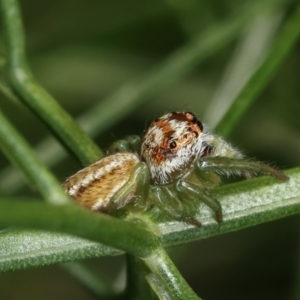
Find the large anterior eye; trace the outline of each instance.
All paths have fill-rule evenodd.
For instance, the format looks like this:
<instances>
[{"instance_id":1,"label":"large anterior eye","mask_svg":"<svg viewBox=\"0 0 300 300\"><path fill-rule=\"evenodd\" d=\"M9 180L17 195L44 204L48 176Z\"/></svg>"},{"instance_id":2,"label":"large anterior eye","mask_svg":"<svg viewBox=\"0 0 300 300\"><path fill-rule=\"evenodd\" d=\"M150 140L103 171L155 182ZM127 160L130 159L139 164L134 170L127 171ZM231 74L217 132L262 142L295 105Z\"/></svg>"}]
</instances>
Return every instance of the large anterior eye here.
<instances>
[{"instance_id":1,"label":"large anterior eye","mask_svg":"<svg viewBox=\"0 0 300 300\"><path fill-rule=\"evenodd\" d=\"M169 145L170 149L173 149L177 147L177 145L176 141L172 140L174 141L171 141Z\"/></svg>"}]
</instances>

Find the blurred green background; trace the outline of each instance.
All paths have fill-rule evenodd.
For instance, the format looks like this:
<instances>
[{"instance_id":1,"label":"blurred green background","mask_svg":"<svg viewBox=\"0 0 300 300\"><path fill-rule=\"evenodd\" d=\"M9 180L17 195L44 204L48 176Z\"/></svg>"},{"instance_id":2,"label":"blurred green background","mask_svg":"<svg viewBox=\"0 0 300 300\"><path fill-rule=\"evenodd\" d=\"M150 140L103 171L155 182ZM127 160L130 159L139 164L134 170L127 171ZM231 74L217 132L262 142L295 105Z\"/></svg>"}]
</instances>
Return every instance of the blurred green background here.
<instances>
[{"instance_id":1,"label":"blurred green background","mask_svg":"<svg viewBox=\"0 0 300 300\"><path fill-rule=\"evenodd\" d=\"M26 35L28 58L36 78L61 104L71 114L77 118L130 81L141 76L166 59L174 52L200 36L202 32L219 24L224 20L233 18L255 2L249 1L185 0L145 1L129 0L125 1L67 0L28 0L21 3ZM171 249L170 255L192 288L204 299L300 299L299 218L297 216ZM214 127L226 109L226 99L232 99L239 88L259 63L269 48L280 24L288 17L297 1L275 1L268 1L270 7L279 2L278 9L263 10L227 45L178 80L130 107L126 113L113 115L111 125L104 131L94 137L101 148L105 150L113 141L131 134L141 134L149 123L167 111L182 110L192 111L210 127ZM300 48L298 43L276 75L236 127L228 139L244 151L248 156L272 163L281 168L291 168L300 165L300 71ZM74 278L57 266L0 274L0 299L95 299ZM33 147L50 134L44 125L24 107L0 94L0 106ZM118 266L123 265L123 257L85 261L95 270L121 281ZM81 167L75 159L69 157L51 168L61 181ZM9 164L5 157L1 156L0 162L4 173ZM14 193L18 195L32 195L30 190L23 188ZM1 53L4 58L4 42L1 36Z\"/></svg>"}]
</instances>

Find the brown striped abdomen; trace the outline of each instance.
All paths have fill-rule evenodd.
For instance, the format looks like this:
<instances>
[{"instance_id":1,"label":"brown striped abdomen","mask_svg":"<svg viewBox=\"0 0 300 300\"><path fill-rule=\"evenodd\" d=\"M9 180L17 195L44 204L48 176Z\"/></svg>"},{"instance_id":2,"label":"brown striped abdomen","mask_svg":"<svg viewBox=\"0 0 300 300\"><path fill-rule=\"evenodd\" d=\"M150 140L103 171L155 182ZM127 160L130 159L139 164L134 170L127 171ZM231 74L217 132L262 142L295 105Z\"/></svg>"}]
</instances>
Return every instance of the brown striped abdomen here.
<instances>
[{"instance_id":1,"label":"brown striped abdomen","mask_svg":"<svg viewBox=\"0 0 300 300\"><path fill-rule=\"evenodd\" d=\"M119 152L121 153L116 153L103 158L87 167L77 172L77 173L70 177L62 184L67 193L80 205L93 210L97 210L105 212L108 204L112 196L127 182L134 167L138 164L139 160L133 153L127 152Z\"/></svg>"}]
</instances>

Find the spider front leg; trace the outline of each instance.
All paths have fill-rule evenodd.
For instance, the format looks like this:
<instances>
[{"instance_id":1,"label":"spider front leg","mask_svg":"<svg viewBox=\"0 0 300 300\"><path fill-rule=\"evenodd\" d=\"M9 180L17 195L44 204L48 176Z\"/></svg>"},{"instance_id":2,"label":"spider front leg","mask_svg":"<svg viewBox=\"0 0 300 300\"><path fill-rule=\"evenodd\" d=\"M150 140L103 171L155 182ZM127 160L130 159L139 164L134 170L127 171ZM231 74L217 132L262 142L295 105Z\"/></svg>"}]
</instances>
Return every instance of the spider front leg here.
<instances>
[{"instance_id":1,"label":"spider front leg","mask_svg":"<svg viewBox=\"0 0 300 300\"><path fill-rule=\"evenodd\" d=\"M182 199L186 198L193 203L199 203L199 201L203 202L204 203L215 212L216 220L216 221L220 223L223 219L222 208L220 202L210 194L208 190L204 187L203 186L192 183L183 178L178 180L176 186L176 188L180 195Z\"/></svg>"},{"instance_id":2,"label":"spider front leg","mask_svg":"<svg viewBox=\"0 0 300 300\"><path fill-rule=\"evenodd\" d=\"M119 140L113 143L109 148L107 152L109 153L107 154L113 154L119 152L130 152L138 154L140 153L141 145L141 139L139 136L135 135L132 135L125 138L126 139Z\"/></svg>"},{"instance_id":3,"label":"spider front leg","mask_svg":"<svg viewBox=\"0 0 300 300\"><path fill-rule=\"evenodd\" d=\"M282 181L287 181L289 178L282 172L278 170L273 168L268 165L261 162L243 159L238 159L225 157L221 157L215 156L217 157L205 157L198 160L195 165L195 170L197 175L201 177L201 172L206 171L211 171L218 174L233 175L231 174L243 175L247 177L251 177L251 175L255 175L259 174L268 175L272 176Z\"/></svg>"},{"instance_id":4,"label":"spider front leg","mask_svg":"<svg viewBox=\"0 0 300 300\"><path fill-rule=\"evenodd\" d=\"M250 176L260 174L270 175L284 181L288 180L288 177L280 171L273 168L268 165L258 161L252 161L238 158L218 157L205 157L198 160L195 164L194 169L197 177L201 184L197 184L193 178L192 173L190 173L177 181L176 187L181 199L188 199L193 202L201 201L204 203L215 212L217 222L222 222L223 216L222 207L219 201L211 195L209 191L205 186L212 187L218 185L218 176L213 176L214 173L219 175L222 174L230 175L234 174Z\"/></svg>"},{"instance_id":5,"label":"spider front leg","mask_svg":"<svg viewBox=\"0 0 300 300\"><path fill-rule=\"evenodd\" d=\"M177 195L178 193L174 184L166 185L159 186L157 185L151 186L150 195L150 199L151 197L153 203L163 212L170 216L171 218L179 221L183 221L187 223L195 226L199 226L201 225L194 217L196 211L198 206L196 206L194 202L186 201Z\"/></svg>"},{"instance_id":6,"label":"spider front leg","mask_svg":"<svg viewBox=\"0 0 300 300\"><path fill-rule=\"evenodd\" d=\"M148 198L150 181L149 176L149 171L147 166L144 162L139 162L133 169L127 182L120 188L114 194L111 198L107 208L108 213L112 213L121 208L123 208L132 203L132 207L144 210L148 208L149 204Z\"/></svg>"}]
</instances>

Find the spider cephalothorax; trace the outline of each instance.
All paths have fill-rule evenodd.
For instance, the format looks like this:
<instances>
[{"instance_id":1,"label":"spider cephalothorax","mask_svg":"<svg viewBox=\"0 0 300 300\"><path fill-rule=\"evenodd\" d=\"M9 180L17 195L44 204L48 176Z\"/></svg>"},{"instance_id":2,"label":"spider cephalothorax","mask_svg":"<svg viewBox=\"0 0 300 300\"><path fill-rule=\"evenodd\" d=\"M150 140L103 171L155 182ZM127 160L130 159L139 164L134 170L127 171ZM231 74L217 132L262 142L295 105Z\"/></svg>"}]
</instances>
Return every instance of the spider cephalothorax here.
<instances>
[{"instance_id":1,"label":"spider cephalothorax","mask_svg":"<svg viewBox=\"0 0 300 300\"><path fill-rule=\"evenodd\" d=\"M218 200L210 194L210 190L220 183L220 175L224 174L229 175L235 174L247 177L259 174L271 175L283 181L288 179L282 172L258 161L245 159L243 154L223 139L207 130L197 118L191 112L172 112L164 115L153 122L145 133L142 140L136 136L131 136L124 140L115 142L110 148L108 156L83 169L65 181L63 185L67 193L80 204L94 210L105 212L113 212L130 204L133 208L146 209L153 204L176 220L181 220L196 225L200 224L195 218L199 210L199 201L203 202L214 211L218 222L222 222L222 208Z\"/></svg>"},{"instance_id":2,"label":"spider cephalothorax","mask_svg":"<svg viewBox=\"0 0 300 300\"><path fill-rule=\"evenodd\" d=\"M244 157L242 153L220 138L210 133L196 117L195 115L189 112L172 112L164 115L156 120L150 125L143 138L141 149L141 159L146 162L149 168L152 183L160 185L171 183L183 176L189 170L196 160L206 157L212 157L221 156L241 159Z\"/></svg>"},{"instance_id":3,"label":"spider cephalothorax","mask_svg":"<svg viewBox=\"0 0 300 300\"><path fill-rule=\"evenodd\" d=\"M204 150L203 135L203 126L201 122L197 120L193 114L188 112L173 112L167 114L156 120L150 125L143 138L141 150L141 159L146 162L149 168L152 182L154 184L168 184L181 177L183 174L201 154Z\"/></svg>"}]
</instances>

